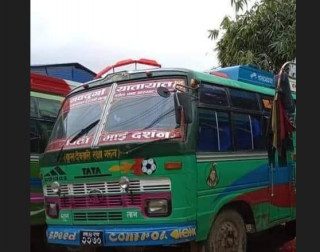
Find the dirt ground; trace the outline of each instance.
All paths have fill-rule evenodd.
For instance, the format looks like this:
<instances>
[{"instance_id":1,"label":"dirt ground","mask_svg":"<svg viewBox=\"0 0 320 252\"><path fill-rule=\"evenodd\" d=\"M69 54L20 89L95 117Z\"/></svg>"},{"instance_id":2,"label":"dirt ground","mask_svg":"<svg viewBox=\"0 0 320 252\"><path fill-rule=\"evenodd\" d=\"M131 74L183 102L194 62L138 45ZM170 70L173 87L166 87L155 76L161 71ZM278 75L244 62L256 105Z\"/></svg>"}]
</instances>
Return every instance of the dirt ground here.
<instances>
[{"instance_id":1,"label":"dirt ground","mask_svg":"<svg viewBox=\"0 0 320 252\"><path fill-rule=\"evenodd\" d=\"M295 252L295 239L293 242L289 242L296 236L288 233L284 226L280 226L249 237L248 240L248 252ZM60 246L56 246L49 248L42 244L38 242L40 237L43 237L44 233L44 229L40 227L31 229L31 252L69 252L66 247ZM112 248L102 248L97 251L99 252L120 252L118 251L128 252L189 252L189 248L185 246L169 247L162 247L137 248L136 249L120 248L116 249Z\"/></svg>"}]
</instances>

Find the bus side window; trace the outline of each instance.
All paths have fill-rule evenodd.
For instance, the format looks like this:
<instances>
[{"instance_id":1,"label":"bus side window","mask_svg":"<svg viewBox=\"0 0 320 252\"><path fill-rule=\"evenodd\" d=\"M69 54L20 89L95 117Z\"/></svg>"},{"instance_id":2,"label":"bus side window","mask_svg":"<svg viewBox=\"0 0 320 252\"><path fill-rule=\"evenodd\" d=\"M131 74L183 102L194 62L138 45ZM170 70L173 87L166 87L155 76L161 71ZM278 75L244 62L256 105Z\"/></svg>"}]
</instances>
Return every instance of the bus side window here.
<instances>
[{"instance_id":1,"label":"bus side window","mask_svg":"<svg viewBox=\"0 0 320 252\"><path fill-rule=\"evenodd\" d=\"M199 113L199 126L198 131L199 135L198 140L198 151L206 151L210 152L218 151L218 145L217 128L216 113L215 111L205 110L200 110Z\"/></svg>"},{"instance_id":2,"label":"bus side window","mask_svg":"<svg viewBox=\"0 0 320 252\"><path fill-rule=\"evenodd\" d=\"M232 137L231 130L230 117L228 113L218 112L217 111L218 121L219 133L220 147L220 151L228 151L232 150Z\"/></svg>"},{"instance_id":3,"label":"bus side window","mask_svg":"<svg viewBox=\"0 0 320 252\"><path fill-rule=\"evenodd\" d=\"M37 102L37 98L33 97L30 97L30 117L38 117Z\"/></svg>"},{"instance_id":4,"label":"bus side window","mask_svg":"<svg viewBox=\"0 0 320 252\"><path fill-rule=\"evenodd\" d=\"M212 111L213 110L204 110L200 109L199 116L199 124L198 151L208 152L227 151L231 150L232 144L231 137L230 118L228 113Z\"/></svg>"},{"instance_id":5,"label":"bus side window","mask_svg":"<svg viewBox=\"0 0 320 252\"><path fill-rule=\"evenodd\" d=\"M47 118L56 118L58 114L61 104L61 102L56 100L42 99L44 98L38 98L38 102L40 117Z\"/></svg>"},{"instance_id":6,"label":"bus side window","mask_svg":"<svg viewBox=\"0 0 320 252\"><path fill-rule=\"evenodd\" d=\"M250 115L251 118L252 128L253 139L254 147L255 150L264 150L265 148L266 143L265 142L265 137L261 123L261 118L258 116L254 116Z\"/></svg>"},{"instance_id":7,"label":"bus side window","mask_svg":"<svg viewBox=\"0 0 320 252\"><path fill-rule=\"evenodd\" d=\"M226 90L225 88L216 86L214 85L202 84L200 88L200 102L203 103L211 105L225 106L229 106L228 101Z\"/></svg>"},{"instance_id":8,"label":"bus side window","mask_svg":"<svg viewBox=\"0 0 320 252\"><path fill-rule=\"evenodd\" d=\"M258 99L256 93L240 90L232 88L229 88L229 92L231 97L231 100L233 107L244 109L246 109L260 111Z\"/></svg>"},{"instance_id":9,"label":"bus side window","mask_svg":"<svg viewBox=\"0 0 320 252\"><path fill-rule=\"evenodd\" d=\"M40 141L40 135L36 120L31 119L30 122L30 152L33 153L40 153L39 145Z\"/></svg>"},{"instance_id":10,"label":"bus side window","mask_svg":"<svg viewBox=\"0 0 320 252\"><path fill-rule=\"evenodd\" d=\"M52 121L39 121L40 134L39 149L40 153L43 153L48 143L49 138L51 134L54 124L54 122Z\"/></svg>"},{"instance_id":11,"label":"bus side window","mask_svg":"<svg viewBox=\"0 0 320 252\"><path fill-rule=\"evenodd\" d=\"M233 117L234 122L235 146L235 150L248 150L253 149L252 137L251 132L250 120L249 115L245 114L234 114L234 119Z\"/></svg>"},{"instance_id":12,"label":"bus side window","mask_svg":"<svg viewBox=\"0 0 320 252\"><path fill-rule=\"evenodd\" d=\"M239 151L244 150L261 150L265 149L265 136L264 136L260 118L259 116L254 116L247 114L241 114L235 113L233 118L234 122L235 146L235 150Z\"/></svg>"}]
</instances>

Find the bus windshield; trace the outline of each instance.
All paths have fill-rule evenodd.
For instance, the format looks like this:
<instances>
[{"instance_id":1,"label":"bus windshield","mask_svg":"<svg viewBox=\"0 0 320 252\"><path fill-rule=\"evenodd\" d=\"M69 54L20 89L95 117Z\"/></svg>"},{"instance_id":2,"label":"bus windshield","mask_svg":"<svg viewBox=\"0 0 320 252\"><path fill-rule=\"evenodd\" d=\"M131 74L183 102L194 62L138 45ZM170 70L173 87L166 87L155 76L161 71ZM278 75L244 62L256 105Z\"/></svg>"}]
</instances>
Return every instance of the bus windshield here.
<instances>
[{"instance_id":1,"label":"bus windshield","mask_svg":"<svg viewBox=\"0 0 320 252\"><path fill-rule=\"evenodd\" d=\"M173 97L165 98L159 96L155 97L151 96L152 97L134 98L120 100L114 103L111 109L105 128L105 132L127 131L136 130L142 130L151 128L162 129L171 129L176 127L174 106Z\"/></svg>"},{"instance_id":2,"label":"bus windshield","mask_svg":"<svg viewBox=\"0 0 320 252\"><path fill-rule=\"evenodd\" d=\"M173 96L165 98L158 95L156 91L157 86L173 85L170 81L164 82L164 81L151 83L153 88L147 92L128 92L129 88L124 89L129 86L121 86L119 85L112 101L110 110L105 118L101 118L110 89L109 87L102 88L72 96L66 100L55 125L51 137L47 150L59 148L57 145L61 146L61 141L65 141L70 138L95 121L100 119L102 121L106 120L103 130L99 139L99 144L124 143L131 142L150 141L165 138L177 138L179 128L176 122L175 115L174 100ZM75 147L88 147L92 143L97 127L95 125L89 132L74 143L67 142L66 147L70 146Z\"/></svg>"}]
</instances>

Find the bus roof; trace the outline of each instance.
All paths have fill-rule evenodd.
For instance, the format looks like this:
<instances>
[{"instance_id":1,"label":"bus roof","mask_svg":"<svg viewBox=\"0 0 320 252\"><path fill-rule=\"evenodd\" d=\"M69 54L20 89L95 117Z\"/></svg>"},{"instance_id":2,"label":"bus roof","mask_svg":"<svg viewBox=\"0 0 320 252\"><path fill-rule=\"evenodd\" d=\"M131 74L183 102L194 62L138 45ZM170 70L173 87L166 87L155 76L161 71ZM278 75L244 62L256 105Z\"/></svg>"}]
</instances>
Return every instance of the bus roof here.
<instances>
[{"instance_id":1,"label":"bus roof","mask_svg":"<svg viewBox=\"0 0 320 252\"><path fill-rule=\"evenodd\" d=\"M40 74L30 73L30 85L31 91L35 91L65 96L74 88L82 84L77 82L61 79L60 79L53 77L41 75Z\"/></svg>"},{"instance_id":2,"label":"bus roof","mask_svg":"<svg viewBox=\"0 0 320 252\"><path fill-rule=\"evenodd\" d=\"M194 78L198 79L202 81L206 81L214 84L228 87L237 88L244 90L255 92L262 94L273 96L275 93L275 89L252 84L240 81L222 77L204 72L196 71L188 69L182 68L160 68L162 69L156 68L158 69L151 69L131 70L127 72L130 74L135 74L143 72L165 72L169 73L172 72L176 73L180 72L182 73L194 75ZM87 82L86 84L94 84L95 87L105 83L104 80L108 75L107 76ZM296 93L292 92L293 99L296 99ZM133 81L136 79L134 78L131 80ZM75 90L76 92L81 90ZM110 76L114 74L113 72Z\"/></svg>"},{"instance_id":3,"label":"bus roof","mask_svg":"<svg viewBox=\"0 0 320 252\"><path fill-rule=\"evenodd\" d=\"M221 77L207 73L199 72L194 71L195 77L200 80L205 81L212 82L218 85L221 85L234 88L237 88L250 91L273 96L275 93L275 89L271 88L264 87L244 82L230 79ZM296 97L296 93L292 91L292 95L295 100Z\"/></svg>"}]
</instances>

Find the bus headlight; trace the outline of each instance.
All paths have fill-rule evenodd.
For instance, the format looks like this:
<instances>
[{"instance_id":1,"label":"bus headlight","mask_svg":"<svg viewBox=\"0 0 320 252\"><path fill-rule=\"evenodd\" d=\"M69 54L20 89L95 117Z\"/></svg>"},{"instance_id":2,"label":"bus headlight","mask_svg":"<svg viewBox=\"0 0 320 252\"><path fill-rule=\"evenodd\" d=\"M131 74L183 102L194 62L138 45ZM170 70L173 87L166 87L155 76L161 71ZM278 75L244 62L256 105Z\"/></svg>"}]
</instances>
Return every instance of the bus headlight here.
<instances>
[{"instance_id":1,"label":"bus headlight","mask_svg":"<svg viewBox=\"0 0 320 252\"><path fill-rule=\"evenodd\" d=\"M128 191L130 183L129 179L126 177L124 176L120 178L119 182L120 188L126 191Z\"/></svg>"},{"instance_id":2,"label":"bus headlight","mask_svg":"<svg viewBox=\"0 0 320 252\"><path fill-rule=\"evenodd\" d=\"M51 184L51 188L54 193L59 194L60 192L60 186L59 182L55 181Z\"/></svg>"},{"instance_id":3,"label":"bus headlight","mask_svg":"<svg viewBox=\"0 0 320 252\"><path fill-rule=\"evenodd\" d=\"M146 212L148 216L153 217L165 217L170 215L171 205L170 207L170 202L166 199L151 199L153 200L148 200L146 203Z\"/></svg>"},{"instance_id":4,"label":"bus headlight","mask_svg":"<svg viewBox=\"0 0 320 252\"><path fill-rule=\"evenodd\" d=\"M46 214L51 218L58 218L59 214L59 210L58 205L57 203L47 203L46 206Z\"/></svg>"}]
</instances>

